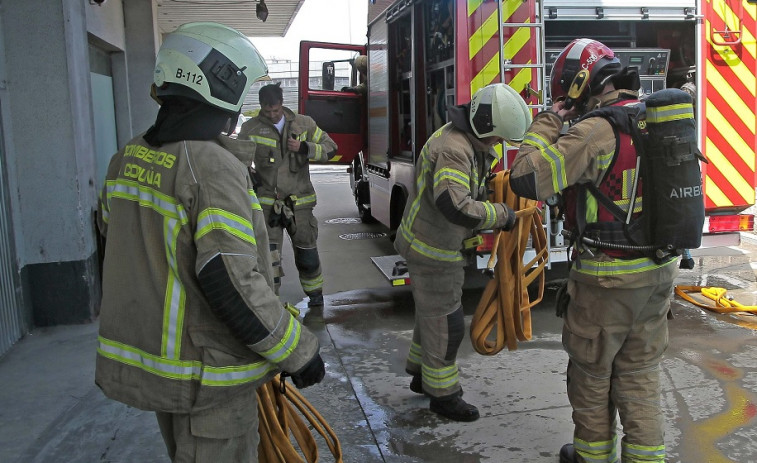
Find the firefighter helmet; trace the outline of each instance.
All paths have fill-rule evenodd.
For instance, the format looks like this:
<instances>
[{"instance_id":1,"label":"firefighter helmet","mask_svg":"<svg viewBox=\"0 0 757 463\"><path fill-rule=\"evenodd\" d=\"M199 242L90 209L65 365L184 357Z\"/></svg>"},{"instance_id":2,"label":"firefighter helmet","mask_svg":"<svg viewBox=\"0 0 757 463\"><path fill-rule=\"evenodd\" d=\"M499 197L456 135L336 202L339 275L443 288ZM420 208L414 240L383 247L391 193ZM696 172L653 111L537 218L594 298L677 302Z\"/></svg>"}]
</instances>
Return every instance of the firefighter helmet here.
<instances>
[{"instance_id":1,"label":"firefighter helmet","mask_svg":"<svg viewBox=\"0 0 757 463\"><path fill-rule=\"evenodd\" d=\"M596 40L582 38L574 40L561 51L553 65L550 78L550 89L552 101L565 100L567 109L576 105L579 109L583 107L590 96L598 94L604 87L608 80L621 71L622 65L611 49Z\"/></svg>"},{"instance_id":2,"label":"firefighter helmet","mask_svg":"<svg viewBox=\"0 0 757 463\"><path fill-rule=\"evenodd\" d=\"M233 112L239 111L252 83L267 76L268 71L264 60L250 40L239 32L221 24L209 22L195 22L181 25L173 32L166 36L157 55L154 75L155 93L158 98L171 95L186 97L207 102L213 106Z\"/></svg>"},{"instance_id":3,"label":"firefighter helmet","mask_svg":"<svg viewBox=\"0 0 757 463\"><path fill-rule=\"evenodd\" d=\"M365 55L358 55L354 60L354 65L358 72L365 73L367 72L367 56Z\"/></svg>"},{"instance_id":4,"label":"firefighter helmet","mask_svg":"<svg viewBox=\"0 0 757 463\"><path fill-rule=\"evenodd\" d=\"M499 83L486 86L478 90L473 96L470 103L469 121L475 135L479 138L494 136L502 138L510 142L521 142L532 120L531 112L520 94L507 84Z\"/></svg>"}]
</instances>

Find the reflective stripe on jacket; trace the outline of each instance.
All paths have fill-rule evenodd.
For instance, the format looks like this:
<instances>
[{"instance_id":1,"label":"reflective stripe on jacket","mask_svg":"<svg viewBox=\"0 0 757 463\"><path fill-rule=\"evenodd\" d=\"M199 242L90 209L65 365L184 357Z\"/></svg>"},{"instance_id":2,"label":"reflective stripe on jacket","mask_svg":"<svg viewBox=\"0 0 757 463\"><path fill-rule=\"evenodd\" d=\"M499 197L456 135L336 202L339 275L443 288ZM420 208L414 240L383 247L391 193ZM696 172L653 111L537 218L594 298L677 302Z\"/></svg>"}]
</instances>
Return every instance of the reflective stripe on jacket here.
<instances>
[{"instance_id":1,"label":"reflective stripe on jacket","mask_svg":"<svg viewBox=\"0 0 757 463\"><path fill-rule=\"evenodd\" d=\"M281 135L269 119L259 115L245 122L240 130L238 138L242 140L253 140L257 145L254 156L254 164L262 183L256 188L261 204L269 206L277 199L283 199L291 195L295 196L295 209L316 206L316 194L310 179L309 161L327 161L336 154L337 146L329 136L318 127L313 119L308 116L296 114L288 108L284 108L285 123ZM287 151L286 139L294 137L307 145L308 151L307 155Z\"/></svg>"},{"instance_id":2,"label":"reflective stripe on jacket","mask_svg":"<svg viewBox=\"0 0 757 463\"><path fill-rule=\"evenodd\" d=\"M472 236L474 230L502 227L508 219L502 204L489 203L485 180L498 159L494 150L477 139L448 123L433 134L424 146L417 162L416 173L416 195L409 198L395 241L395 248L406 259L429 263L446 263L463 266L467 263L462 253L464 240Z\"/></svg>"},{"instance_id":3,"label":"reflective stripe on jacket","mask_svg":"<svg viewBox=\"0 0 757 463\"><path fill-rule=\"evenodd\" d=\"M536 115L526 134L511 168L511 186L516 194L533 199L544 200L572 185L589 182L599 185L610 168L616 147L616 137L612 126L606 119L599 117L588 118L574 124L562 136L563 121L555 112L545 111ZM656 284L674 278L678 268L669 261L657 265L652 259L642 258L629 260L615 259L596 249L592 254L587 252L579 255L580 265L572 265L570 277L590 284L606 287L622 287L631 288ZM636 93L626 90L617 90L601 97L600 107L615 103L620 99L637 98Z\"/></svg>"},{"instance_id":4,"label":"reflective stripe on jacket","mask_svg":"<svg viewBox=\"0 0 757 463\"><path fill-rule=\"evenodd\" d=\"M261 208L246 170L250 163L251 143L222 137L217 141L192 141L169 143L159 148L149 146L141 137L134 138L111 159L100 201L99 227L106 240L96 372L96 382L107 396L140 409L184 413L221 405L245 388L256 388L280 369L293 372L305 365L318 349L317 339L284 309L274 292L268 238ZM196 277L210 259L221 256L233 285L265 330L263 339L247 347L212 313Z\"/></svg>"}]
</instances>

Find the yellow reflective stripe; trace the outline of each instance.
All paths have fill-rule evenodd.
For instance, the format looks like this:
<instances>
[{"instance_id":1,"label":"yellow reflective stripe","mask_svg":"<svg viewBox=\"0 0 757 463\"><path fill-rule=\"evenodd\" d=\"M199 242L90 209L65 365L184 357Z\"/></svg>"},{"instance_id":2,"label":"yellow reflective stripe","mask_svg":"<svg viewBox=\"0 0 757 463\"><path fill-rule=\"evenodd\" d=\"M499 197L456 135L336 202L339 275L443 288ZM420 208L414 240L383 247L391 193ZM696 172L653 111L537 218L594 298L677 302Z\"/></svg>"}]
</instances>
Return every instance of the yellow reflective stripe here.
<instances>
[{"instance_id":1,"label":"yellow reflective stripe","mask_svg":"<svg viewBox=\"0 0 757 463\"><path fill-rule=\"evenodd\" d=\"M97 351L102 356L121 363L139 368L146 372L167 378L181 380L195 380L200 379L202 363L198 361L188 361L174 360L151 354L134 347L98 336L99 343Z\"/></svg>"},{"instance_id":2,"label":"yellow reflective stripe","mask_svg":"<svg viewBox=\"0 0 757 463\"><path fill-rule=\"evenodd\" d=\"M607 170L609 167L615 155L615 150L614 150L606 154L601 155L596 158L597 164L598 169L603 170Z\"/></svg>"},{"instance_id":3,"label":"yellow reflective stripe","mask_svg":"<svg viewBox=\"0 0 757 463\"><path fill-rule=\"evenodd\" d=\"M617 448L617 436L615 435L612 440L593 442L588 442L574 437L574 448L577 454L581 456L586 463L613 463L618 461Z\"/></svg>"},{"instance_id":4,"label":"yellow reflective stripe","mask_svg":"<svg viewBox=\"0 0 757 463\"><path fill-rule=\"evenodd\" d=\"M173 198L149 187L141 185L138 182L121 179L116 180L111 180L106 182L106 193L108 204L112 198L118 198L136 202L142 207L147 207L153 209L161 215L178 220L179 220L182 226L188 223L188 219L183 207Z\"/></svg>"},{"instance_id":5,"label":"yellow reflective stripe","mask_svg":"<svg viewBox=\"0 0 757 463\"><path fill-rule=\"evenodd\" d=\"M101 218L103 222L107 224L109 220L109 213L110 213L109 209L110 205L108 200L107 193L104 198L102 189L99 194L99 198L101 213Z\"/></svg>"},{"instance_id":6,"label":"yellow reflective stripe","mask_svg":"<svg viewBox=\"0 0 757 463\"><path fill-rule=\"evenodd\" d=\"M307 196L301 197L296 197L295 204L295 206L302 206L314 203L316 200L316 194L314 193L312 194Z\"/></svg>"},{"instance_id":7,"label":"yellow reflective stripe","mask_svg":"<svg viewBox=\"0 0 757 463\"><path fill-rule=\"evenodd\" d=\"M270 361L274 363L279 363L287 359L295 349L297 347L301 333L301 324L290 315L287 311L285 316L288 316L289 320L285 334L281 340L272 348L260 353Z\"/></svg>"},{"instance_id":8,"label":"yellow reflective stripe","mask_svg":"<svg viewBox=\"0 0 757 463\"><path fill-rule=\"evenodd\" d=\"M414 250L424 256L434 260L446 262L455 262L463 260L461 252L445 250L434 247L422 242L416 238L414 234L410 231L410 227L404 220L399 227L399 231Z\"/></svg>"},{"instance_id":9,"label":"yellow reflective stripe","mask_svg":"<svg viewBox=\"0 0 757 463\"><path fill-rule=\"evenodd\" d=\"M568 186L564 163L564 156L558 151L545 139L536 133L530 132L525 135L523 143L538 148L543 158L548 161L551 169L552 175L553 188L555 192L559 192Z\"/></svg>"},{"instance_id":10,"label":"yellow reflective stripe","mask_svg":"<svg viewBox=\"0 0 757 463\"><path fill-rule=\"evenodd\" d=\"M248 193L250 197L251 204L251 208L254 210L262 210L262 208L257 196L254 190L250 189Z\"/></svg>"},{"instance_id":11,"label":"yellow reflective stripe","mask_svg":"<svg viewBox=\"0 0 757 463\"><path fill-rule=\"evenodd\" d=\"M322 145L318 144L315 144L315 153L313 159L314 160L319 161L324 160L323 149Z\"/></svg>"},{"instance_id":12,"label":"yellow reflective stripe","mask_svg":"<svg viewBox=\"0 0 757 463\"><path fill-rule=\"evenodd\" d=\"M591 193L586 196L586 202L585 206L586 214L586 223L593 223L598 221L598 204L596 199Z\"/></svg>"},{"instance_id":13,"label":"yellow reflective stripe","mask_svg":"<svg viewBox=\"0 0 757 463\"><path fill-rule=\"evenodd\" d=\"M693 106L691 103L682 103L655 107L646 106L646 120L647 124L661 123L679 120L694 119Z\"/></svg>"},{"instance_id":14,"label":"yellow reflective stripe","mask_svg":"<svg viewBox=\"0 0 757 463\"><path fill-rule=\"evenodd\" d=\"M437 248L422 242L419 240L414 238L410 240L412 249L425 256L435 260L447 262L455 262L463 260L462 254L458 251L453 251Z\"/></svg>"},{"instance_id":15,"label":"yellow reflective stripe","mask_svg":"<svg viewBox=\"0 0 757 463\"><path fill-rule=\"evenodd\" d=\"M151 209L164 217L163 232L166 257L168 266L162 330L161 349L162 355L169 358L179 358L181 350L181 331L183 326L185 302L186 296L184 287L178 276L178 267L176 259L176 252L177 238L182 226L188 223L188 219L183 207L174 199L165 194L136 182L122 179L106 181L106 193L108 205L112 197L135 202L141 207L146 207Z\"/></svg>"},{"instance_id":16,"label":"yellow reflective stripe","mask_svg":"<svg viewBox=\"0 0 757 463\"><path fill-rule=\"evenodd\" d=\"M252 223L249 221L235 214L216 208L208 208L200 213L198 217L197 229L195 233L195 241L197 241L209 233L213 230L221 230L252 244L256 244Z\"/></svg>"},{"instance_id":17,"label":"yellow reflective stripe","mask_svg":"<svg viewBox=\"0 0 757 463\"><path fill-rule=\"evenodd\" d=\"M300 282L303 290L307 292L316 290L322 288L324 281L322 275L319 275L317 278L307 279L300 277Z\"/></svg>"},{"instance_id":18,"label":"yellow reflective stripe","mask_svg":"<svg viewBox=\"0 0 757 463\"><path fill-rule=\"evenodd\" d=\"M312 141L316 143L319 143L323 135L323 131L319 128L317 126L313 134Z\"/></svg>"},{"instance_id":19,"label":"yellow reflective stripe","mask_svg":"<svg viewBox=\"0 0 757 463\"><path fill-rule=\"evenodd\" d=\"M275 139L261 136L257 135L251 135L250 134L249 139L254 141L258 144L260 144L271 147L276 147L279 140Z\"/></svg>"},{"instance_id":20,"label":"yellow reflective stripe","mask_svg":"<svg viewBox=\"0 0 757 463\"><path fill-rule=\"evenodd\" d=\"M487 201L482 203L485 209L486 216L480 228L485 229L493 227L496 222L496 210L494 205Z\"/></svg>"},{"instance_id":21,"label":"yellow reflective stripe","mask_svg":"<svg viewBox=\"0 0 757 463\"><path fill-rule=\"evenodd\" d=\"M627 443L623 441L621 442L622 452L622 461L630 463L645 463L649 462L664 463L666 452L665 445L651 446L647 446Z\"/></svg>"},{"instance_id":22,"label":"yellow reflective stripe","mask_svg":"<svg viewBox=\"0 0 757 463\"><path fill-rule=\"evenodd\" d=\"M658 269L672 264L675 260L675 258L661 264L656 264L652 259L646 258L630 259L631 260L613 259L612 261L602 262L592 260L582 259L580 267L574 265L574 271L585 275L602 276L607 276L625 274L633 274Z\"/></svg>"},{"instance_id":23,"label":"yellow reflective stripe","mask_svg":"<svg viewBox=\"0 0 757 463\"><path fill-rule=\"evenodd\" d=\"M258 199L261 205L271 206L275 203L275 198L271 197L263 196L259 196Z\"/></svg>"},{"instance_id":24,"label":"yellow reflective stripe","mask_svg":"<svg viewBox=\"0 0 757 463\"><path fill-rule=\"evenodd\" d=\"M436 188L441 182L445 180L449 180L460 184L469 189L470 189L470 177L463 172L459 170L448 168L443 168L435 173L434 178L434 188Z\"/></svg>"},{"instance_id":25,"label":"yellow reflective stripe","mask_svg":"<svg viewBox=\"0 0 757 463\"><path fill-rule=\"evenodd\" d=\"M422 365L423 384L435 389L444 389L452 387L459 383L458 365L453 365L441 368L433 368L426 365Z\"/></svg>"},{"instance_id":26,"label":"yellow reflective stripe","mask_svg":"<svg viewBox=\"0 0 757 463\"><path fill-rule=\"evenodd\" d=\"M181 342L185 312L186 294L184 287L180 279L177 258L177 247L178 235L181 228L179 222L173 219L165 218L164 223L165 251L169 266L164 299L164 310L161 346L161 354L165 357L179 359L181 351Z\"/></svg>"},{"instance_id":27,"label":"yellow reflective stripe","mask_svg":"<svg viewBox=\"0 0 757 463\"><path fill-rule=\"evenodd\" d=\"M270 372L277 369L277 366L269 362L261 361L252 364L237 366L216 367L212 366L205 366L203 369L201 383L207 386L233 386L253 382L262 378Z\"/></svg>"},{"instance_id":28,"label":"yellow reflective stripe","mask_svg":"<svg viewBox=\"0 0 757 463\"><path fill-rule=\"evenodd\" d=\"M420 365L422 360L422 349L420 345L416 343L411 343L409 351L407 360L411 363Z\"/></svg>"},{"instance_id":29,"label":"yellow reflective stripe","mask_svg":"<svg viewBox=\"0 0 757 463\"><path fill-rule=\"evenodd\" d=\"M203 385L214 386L232 386L255 381L263 377L269 372L275 370L277 366L265 361L254 362L250 364L231 366L214 366L204 365L198 361L188 361L174 360L151 354L134 347L98 336L99 345L96 351L102 356L121 363L138 368L146 372L165 378L177 380L199 380Z\"/></svg>"}]
</instances>

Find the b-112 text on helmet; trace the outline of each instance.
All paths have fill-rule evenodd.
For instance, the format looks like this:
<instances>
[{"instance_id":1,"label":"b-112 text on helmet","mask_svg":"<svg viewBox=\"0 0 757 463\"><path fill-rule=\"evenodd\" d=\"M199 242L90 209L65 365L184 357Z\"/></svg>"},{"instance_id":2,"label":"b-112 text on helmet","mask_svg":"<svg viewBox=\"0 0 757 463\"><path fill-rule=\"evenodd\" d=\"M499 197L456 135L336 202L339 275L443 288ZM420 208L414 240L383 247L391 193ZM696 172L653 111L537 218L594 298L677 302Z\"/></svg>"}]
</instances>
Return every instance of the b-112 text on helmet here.
<instances>
[{"instance_id":1,"label":"b-112 text on helmet","mask_svg":"<svg viewBox=\"0 0 757 463\"><path fill-rule=\"evenodd\" d=\"M473 96L470 103L469 122L476 136L482 138L493 136L505 139L509 142L521 142L532 120L531 112L521 95L507 84L499 83L488 85L478 90Z\"/></svg>"},{"instance_id":2,"label":"b-112 text on helmet","mask_svg":"<svg viewBox=\"0 0 757 463\"><path fill-rule=\"evenodd\" d=\"M268 70L263 58L249 39L236 30L221 24L210 22L195 22L182 25L166 36L157 55L154 76L157 97L172 95L188 97L206 102L213 106L235 113L239 111L252 83L267 76Z\"/></svg>"},{"instance_id":3,"label":"b-112 text on helmet","mask_svg":"<svg viewBox=\"0 0 757 463\"><path fill-rule=\"evenodd\" d=\"M575 105L580 109L586 102L589 96L598 94L604 87L608 80L621 71L622 65L612 50L600 42L592 39L581 38L574 40L561 51L553 65L550 77L550 90L552 101L565 100L565 107L569 109Z\"/></svg>"}]
</instances>

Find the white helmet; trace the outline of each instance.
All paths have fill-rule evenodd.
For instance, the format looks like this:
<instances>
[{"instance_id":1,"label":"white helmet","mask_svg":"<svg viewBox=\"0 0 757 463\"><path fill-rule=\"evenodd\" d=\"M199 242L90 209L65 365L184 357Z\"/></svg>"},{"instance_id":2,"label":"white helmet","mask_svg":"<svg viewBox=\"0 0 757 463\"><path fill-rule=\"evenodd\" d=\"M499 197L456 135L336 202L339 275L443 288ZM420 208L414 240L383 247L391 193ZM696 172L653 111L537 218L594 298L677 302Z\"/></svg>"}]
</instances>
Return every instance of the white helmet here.
<instances>
[{"instance_id":1,"label":"white helmet","mask_svg":"<svg viewBox=\"0 0 757 463\"><path fill-rule=\"evenodd\" d=\"M532 120L531 112L522 97L511 87L502 83L496 83L484 87L478 90L471 99L469 120L473 130L478 138L483 138L491 136L501 137L509 142L521 142Z\"/></svg>"},{"instance_id":2,"label":"white helmet","mask_svg":"<svg viewBox=\"0 0 757 463\"><path fill-rule=\"evenodd\" d=\"M267 76L268 70L264 60L250 40L239 32L221 24L209 22L195 22L182 25L166 36L157 55L154 76L157 97L175 95L203 100L213 106L233 112L238 112L253 82Z\"/></svg>"}]
</instances>

